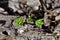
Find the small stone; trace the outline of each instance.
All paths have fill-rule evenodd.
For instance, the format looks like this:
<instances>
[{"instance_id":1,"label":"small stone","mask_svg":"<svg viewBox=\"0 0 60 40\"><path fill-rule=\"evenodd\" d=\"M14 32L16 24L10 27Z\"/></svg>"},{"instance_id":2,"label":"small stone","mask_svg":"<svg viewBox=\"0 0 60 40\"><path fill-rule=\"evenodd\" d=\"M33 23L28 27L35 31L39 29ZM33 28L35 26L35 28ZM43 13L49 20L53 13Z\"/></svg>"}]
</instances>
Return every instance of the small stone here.
<instances>
[{"instance_id":1,"label":"small stone","mask_svg":"<svg viewBox=\"0 0 60 40\"><path fill-rule=\"evenodd\" d=\"M18 30L19 34L22 34L24 31L25 30Z\"/></svg>"},{"instance_id":2,"label":"small stone","mask_svg":"<svg viewBox=\"0 0 60 40\"><path fill-rule=\"evenodd\" d=\"M0 8L0 12L3 12L5 10L2 8Z\"/></svg>"},{"instance_id":3,"label":"small stone","mask_svg":"<svg viewBox=\"0 0 60 40\"><path fill-rule=\"evenodd\" d=\"M4 14L8 14L8 12L1 12Z\"/></svg>"},{"instance_id":4,"label":"small stone","mask_svg":"<svg viewBox=\"0 0 60 40\"><path fill-rule=\"evenodd\" d=\"M58 16L56 16L55 20L60 20L60 15Z\"/></svg>"},{"instance_id":5,"label":"small stone","mask_svg":"<svg viewBox=\"0 0 60 40\"><path fill-rule=\"evenodd\" d=\"M32 9L37 10L38 10L38 6L36 6Z\"/></svg>"},{"instance_id":6,"label":"small stone","mask_svg":"<svg viewBox=\"0 0 60 40\"><path fill-rule=\"evenodd\" d=\"M60 36L60 33L58 33L57 36Z\"/></svg>"},{"instance_id":7,"label":"small stone","mask_svg":"<svg viewBox=\"0 0 60 40\"><path fill-rule=\"evenodd\" d=\"M17 9L18 13L23 13L23 11L22 10L18 10Z\"/></svg>"}]
</instances>

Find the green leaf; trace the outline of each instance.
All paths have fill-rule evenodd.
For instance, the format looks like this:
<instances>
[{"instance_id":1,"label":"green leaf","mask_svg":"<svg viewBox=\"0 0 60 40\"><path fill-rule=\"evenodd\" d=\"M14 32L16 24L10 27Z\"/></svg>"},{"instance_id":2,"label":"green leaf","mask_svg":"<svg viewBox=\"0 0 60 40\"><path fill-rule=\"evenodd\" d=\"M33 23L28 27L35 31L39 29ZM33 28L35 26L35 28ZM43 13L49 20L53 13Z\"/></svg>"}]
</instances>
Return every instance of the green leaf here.
<instances>
[{"instance_id":1,"label":"green leaf","mask_svg":"<svg viewBox=\"0 0 60 40\"><path fill-rule=\"evenodd\" d=\"M40 27L43 23L44 22L43 19L39 19L35 21L35 25L38 27Z\"/></svg>"},{"instance_id":2,"label":"green leaf","mask_svg":"<svg viewBox=\"0 0 60 40\"><path fill-rule=\"evenodd\" d=\"M16 24L18 26L22 26L24 22L24 19L22 18L17 18L14 20L14 24Z\"/></svg>"}]
</instances>

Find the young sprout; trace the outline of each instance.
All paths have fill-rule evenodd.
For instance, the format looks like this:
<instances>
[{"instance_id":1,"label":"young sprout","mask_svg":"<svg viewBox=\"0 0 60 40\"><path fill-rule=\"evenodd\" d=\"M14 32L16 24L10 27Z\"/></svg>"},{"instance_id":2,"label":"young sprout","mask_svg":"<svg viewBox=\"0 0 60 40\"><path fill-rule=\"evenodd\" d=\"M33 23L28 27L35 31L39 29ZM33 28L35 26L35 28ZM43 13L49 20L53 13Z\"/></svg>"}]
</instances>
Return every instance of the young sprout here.
<instances>
[{"instance_id":1,"label":"young sprout","mask_svg":"<svg viewBox=\"0 0 60 40\"><path fill-rule=\"evenodd\" d=\"M39 19L35 21L35 25L38 27L40 27L43 23L43 19Z\"/></svg>"},{"instance_id":2,"label":"young sprout","mask_svg":"<svg viewBox=\"0 0 60 40\"><path fill-rule=\"evenodd\" d=\"M17 18L14 20L14 24L18 26L22 26L24 22L24 19L22 18Z\"/></svg>"},{"instance_id":3,"label":"young sprout","mask_svg":"<svg viewBox=\"0 0 60 40\"><path fill-rule=\"evenodd\" d=\"M28 16L28 20L29 22L33 22L32 16Z\"/></svg>"}]
</instances>

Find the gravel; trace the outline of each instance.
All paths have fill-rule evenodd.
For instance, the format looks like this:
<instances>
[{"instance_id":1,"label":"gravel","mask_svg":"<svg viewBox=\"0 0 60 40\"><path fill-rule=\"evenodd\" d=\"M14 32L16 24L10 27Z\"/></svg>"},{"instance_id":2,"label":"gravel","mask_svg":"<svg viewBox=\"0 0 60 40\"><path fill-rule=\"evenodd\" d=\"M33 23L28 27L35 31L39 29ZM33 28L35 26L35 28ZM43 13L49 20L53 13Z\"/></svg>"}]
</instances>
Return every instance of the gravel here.
<instances>
[{"instance_id":1,"label":"gravel","mask_svg":"<svg viewBox=\"0 0 60 40\"><path fill-rule=\"evenodd\" d=\"M42 29L38 28L35 29L35 28L33 28L36 25L26 24L22 26L17 28L18 27L13 25L13 22L12 22L15 18L17 18L17 17L22 17L20 16L20 13L25 13L19 8L19 4L18 1L24 3L26 2L28 6L32 7L33 10L32 11L37 11L37 13L39 12L40 13L40 10L39 11L37 11L39 9L39 6L42 7L39 1L39 0L9 0L9 1L7 1L8 2L8 7L14 10L12 12L16 13L15 12L18 12L19 13L19 16L16 16L16 14L15 15L7 15L7 14L10 14L8 13L9 12L4 9L3 7L2 8L0 7L0 20L1 22L0 22L0 38L1 40L60 40L60 14L59 13L60 13L60 9L59 6L60 6L60 0L52 0L52 1L51 0L46 0L46 5L48 6L49 9L49 4L48 3L51 3L51 2L54 1L54 3L51 4L52 5L52 11L51 10L47 10L50 11L50 14L47 14L47 12L44 14L44 25L50 27L50 23L53 22L57 21L58 22L58 25L56 27L54 25L55 29L54 30L53 33L50 34L50 33L45 33L45 32L44 33ZM50 19L48 19L48 16L52 18L52 15L54 15L55 16L55 20L54 21L51 21ZM25 7L23 7L25 11L27 11ZM24 18L26 22L26 17L24 16ZM56 7L58 7L57 9ZM56 9L54 9L55 7ZM45 1L45 0L42 0ZM22 6L23 6L23 3ZM51 12L53 12L51 13ZM4 24L2 25L2 24ZM53 27L51 26L51 27ZM38 31L38 30L40 30ZM27 2L26 1L27 1ZM19 9L18 8L19 8ZM4 15L3 14L4 14ZM59 14L59 15L58 14ZM5 34L6 33L6 34Z\"/></svg>"}]
</instances>

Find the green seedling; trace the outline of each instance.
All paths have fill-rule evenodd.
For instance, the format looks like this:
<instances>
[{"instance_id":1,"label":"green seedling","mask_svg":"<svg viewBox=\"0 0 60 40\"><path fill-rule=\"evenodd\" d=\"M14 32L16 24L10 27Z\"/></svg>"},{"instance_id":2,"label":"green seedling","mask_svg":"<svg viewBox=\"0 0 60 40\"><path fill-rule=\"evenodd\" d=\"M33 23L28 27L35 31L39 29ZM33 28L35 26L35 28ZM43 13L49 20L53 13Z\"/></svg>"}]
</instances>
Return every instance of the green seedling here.
<instances>
[{"instance_id":1,"label":"green seedling","mask_svg":"<svg viewBox=\"0 0 60 40\"><path fill-rule=\"evenodd\" d=\"M43 19L39 19L35 21L35 25L38 27L40 27L43 23L44 22Z\"/></svg>"},{"instance_id":2,"label":"green seedling","mask_svg":"<svg viewBox=\"0 0 60 40\"><path fill-rule=\"evenodd\" d=\"M14 24L18 26L22 26L24 22L24 19L22 18L17 18L14 20Z\"/></svg>"},{"instance_id":3,"label":"green seedling","mask_svg":"<svg viewBox=\"0 0 60 40\"><path fill-rule=\"evenodd\" d=\"M28 16L28 20L29 22L33 22L32 16Z\"/></svg>"}]
</instances>

